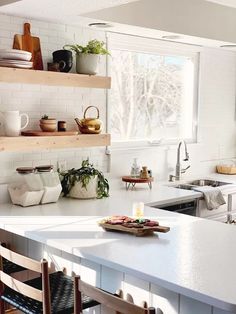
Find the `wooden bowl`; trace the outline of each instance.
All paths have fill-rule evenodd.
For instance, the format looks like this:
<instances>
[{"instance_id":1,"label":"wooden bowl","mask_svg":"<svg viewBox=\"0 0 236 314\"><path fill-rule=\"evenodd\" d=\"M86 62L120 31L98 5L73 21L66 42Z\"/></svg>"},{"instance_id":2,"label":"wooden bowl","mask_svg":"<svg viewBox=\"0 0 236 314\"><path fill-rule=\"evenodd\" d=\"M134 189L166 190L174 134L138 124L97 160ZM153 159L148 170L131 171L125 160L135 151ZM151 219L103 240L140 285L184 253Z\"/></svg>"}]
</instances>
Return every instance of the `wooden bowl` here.
<instances>
[{"instance_id":1,"label":"wooden bowl","mask_svg":"<svg viewBox=\"0 0 236 314\"><path fill-rule=\"evenodd\" d=\"M41 119L40 122L40 127L42 131L47 132L53 132L57 130L57 120L55 119Z\"/></svg>"}]
</instances>

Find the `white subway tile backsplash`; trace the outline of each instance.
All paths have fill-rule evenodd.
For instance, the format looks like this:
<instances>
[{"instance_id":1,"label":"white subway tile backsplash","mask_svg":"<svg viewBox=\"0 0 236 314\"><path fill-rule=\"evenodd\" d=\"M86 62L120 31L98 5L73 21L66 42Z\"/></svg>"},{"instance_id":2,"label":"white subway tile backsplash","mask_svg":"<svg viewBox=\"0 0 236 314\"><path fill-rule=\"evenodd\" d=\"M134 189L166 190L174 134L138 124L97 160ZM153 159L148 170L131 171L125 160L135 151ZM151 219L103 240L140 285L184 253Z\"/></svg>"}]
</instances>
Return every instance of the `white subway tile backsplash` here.
<instances>
[{"instance_id":1,"label":"white subway tile backsplash","mask_svg":"<svg viewBox=\"0 0 236 314\"><path fill-rule=\"evenodd\" d=\"M67 120L67 129L77 129L74 119L76 116L82 118L83 112L87 105L93 104L97 105L96 99L99 100L99 104L105 103L105 92L102 90L93 91L92 89L67 87L50 86L29 84L22 84L0 83L0 111L15 110L27 113L31 119L28 128L33 129L39 127L39 120L43 114L47 114L61 120ZM92 34L96 38L105 40L105 33L96 31L88 32L82 28L63 24L51 23L35 20L31 20L27 21L23 18L4 15L0 14L0 48L12 48L13 38L14 33L23 34L23 22L30 22L32 35L40 38L45 70L48 62L52 60L52 52L63 48L63 45L68 44L80 43L84 44L91 39ZM90 150L84 151L79 149L73 150L66 150L62 150L35 152L29 152L20 154L16 153L0 153L0 183L8 182L17 167L22 166L35 166L49 163L57 167L58 160L67 160L68 167L79 167L82 160L88 157L94 159ZM96 154L96 163L100 168L103 168L102 158L99 158L99 154L104 154L103 150L97 153L95 148L94 154ZM0 129L1 134L3 134L3 128L1 124ZM91 93L93 92L93 100L91 100ZM75 59L73 69L75 71Z\"/></svg>"}]
</instances>

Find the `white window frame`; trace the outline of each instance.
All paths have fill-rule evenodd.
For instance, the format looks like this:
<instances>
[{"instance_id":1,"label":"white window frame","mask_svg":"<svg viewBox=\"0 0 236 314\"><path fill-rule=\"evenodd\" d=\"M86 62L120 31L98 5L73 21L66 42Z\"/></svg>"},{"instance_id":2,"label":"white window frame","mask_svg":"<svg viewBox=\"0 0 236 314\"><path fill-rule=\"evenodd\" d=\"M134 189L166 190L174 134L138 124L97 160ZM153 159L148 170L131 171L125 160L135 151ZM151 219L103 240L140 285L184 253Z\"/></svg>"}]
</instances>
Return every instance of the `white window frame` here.
<instances>
[{"instance_id":1,"label":"white window frame","mask_svg":"<svg viewBox=\"0 0 236 314\"><path fill-rule=\"evenodd\" d=\"M198 139L198 117L199 71L200 57L201 47L193 45L184 44L180 43L176 43L160 40L120 34L112 33L107 33L107 46L108 50L116 49L121 50L163 55L191 57L194 61L194 84L193 107L193 137L190 139L185 139L187 143L197 143ZM148 148L156 146L177 144L181 139L172 139L160 141L157 139L152 141L146 140L138 140L122 141L112 141L112 147L117 149L122 148L128 149L129 148L142 148L146 147ZM110 132L110 112L109 108L110 102L111 92L107 89L107 131ZM111 58L107 57L107 75L111 76Z\"/></svg>"}]
</instances>

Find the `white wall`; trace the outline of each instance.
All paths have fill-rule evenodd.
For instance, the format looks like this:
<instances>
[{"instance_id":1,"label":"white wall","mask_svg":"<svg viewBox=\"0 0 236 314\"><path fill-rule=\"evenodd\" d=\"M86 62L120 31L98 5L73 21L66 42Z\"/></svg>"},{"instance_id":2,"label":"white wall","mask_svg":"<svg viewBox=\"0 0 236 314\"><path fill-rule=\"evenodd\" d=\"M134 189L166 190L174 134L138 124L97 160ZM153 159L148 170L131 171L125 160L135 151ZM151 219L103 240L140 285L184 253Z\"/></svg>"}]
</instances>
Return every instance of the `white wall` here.
<instances>
[{"instance_id":1,"label":"white wall","mask_svg":"<svg viewBox=\"0 0 236 314\"><path fill-rule=\"evenodd\" d=\"M220 162L230 162L236 155L236 149L235 145L236 141L235 102L236 84L236 53L225 51L218 49L209 49L205 48L200 56L199 99L199 116L198 143L188 145L190 156L190 161L182 164L185 168L189 163L192 167L186 172L185 176L194 175L205 175L215 171L216 164ZM159 180L167 180L170 173L174 174L176 161L176 154L177 146L161 146L144 150L114 151L112 157L112 172L114 176L118 176L129 173L133 157L139 157L139 165L146 165L153 170L154 176Z\"/></svg>"},{"instance_id":2,"label":"white wall","mask_svg":"<svg viewBox=\"0 0 236 314\"><path fill-rule=\"evenodd\" d=\"M187 171L187 175L194 174L205 175L210 172L214 171L215 165L222 159L230 160L236 156L235 143L235 101L236 79L236 53L214 49L204 49L201 56L200 75L199 120L199 143L189 145L191 170ZM74 125L73 118L81 115L85 107L91 104L99 106L102 119L105 123L106 107L106 95L104 90L60 87L53 87L34 85L0 83L0 110L17 110L28 113L31 119L30 128L36 127L42 114L47 113L59 119L66 119L70 128ZM17 166L27 166L53 163L56 166L58 160L67 160L68 167L79 167L82 158L89 156L92 162L105 172L108 161L104 148L94 148L92 149L79 149L57 150L27 153L0 153L0 183L7 182ZM176 160L176 146L162 146L152 149L112 151L112 176L117 177L129 173L133 157L138 157L141 164L153 169L153 173L158 180L167 179L169 173L173 173ZM105 32L99 32L86 28L82 28L36 21L29 21L32 25L32 32L34 36L39 36L41 40L44 59L45 63L51 59L51 54L54 50L59 49L66 43L84 43L90 39L96 38L105 40ZM22 33L22 26L25 21L24 19L4 15L0 15L0 48L11 48L14 33ZM103 59L100 65L100 74L106 75L105 63Z\"/></svg>"},{"instance_id":3,"label":"white wall","mask_svg":"<svg viewBox=\"0 0 236 314\"><path fill-rule=\"evenodd\" d=\"M43 114L47 114L60 120L66 120L68 129L77 128L73 118L77 117L81 117L85 108L89 105L94 105L98 106L101 112L101 119L105 121L106 92L102 89L95 89L64 87L60 87L20 84L0 83L0 111L15 110L22 112L26 112L30 118L29 129L38 129L39 119ZM81 163L81 159L89 157L101 170L106 170L106 157L104 154L104 148L96 149L82 149L56 150L27 153L0 153L0 183L7 182L17 166L32 166L46 164L52 164L56 166L58 161L66 160L69 168L74 167L79 167ZM104 32L99 32L87 29L60 24L55 24L32 20L28 21L32 24L32 35L40 37L45 70L47 62L52 60L52 52L58 49L62 49L63 45L77 43L85 44L88 40L96 38L101 40L105 40L105 36ZM28 20L5 15L0 15L0 49L12 47L14 34L21 34L23 30L23 23ZM106 71L104 58L100 63L100 74L105 75Z\"/></svg>"}]
</instances>

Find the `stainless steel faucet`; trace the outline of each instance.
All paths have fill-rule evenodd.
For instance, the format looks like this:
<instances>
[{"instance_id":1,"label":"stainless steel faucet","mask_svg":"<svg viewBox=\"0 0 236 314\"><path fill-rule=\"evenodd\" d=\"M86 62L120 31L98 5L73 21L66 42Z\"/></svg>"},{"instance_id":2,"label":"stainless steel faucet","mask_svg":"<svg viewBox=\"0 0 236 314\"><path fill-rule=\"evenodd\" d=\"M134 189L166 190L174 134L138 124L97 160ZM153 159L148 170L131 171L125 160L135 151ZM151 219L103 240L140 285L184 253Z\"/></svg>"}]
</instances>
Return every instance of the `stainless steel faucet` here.
<instances>
[{"instance_id":1,"label":"stainless steel faucet","mask_svg":"<svg viewBox=\"0 0 236 314\"><path fill-rule=\"evenodd\" d=\"M185 153L185 159L184 157L183 161L188 161L189 159L189 154L187 150L187 145L185 141L184 140L179 143L177 151L177 161L176 166L175 177L174 175L170 175L169 177L169 181L174 181L174 178L176 181L180 180L181 174L186 172L186 170L190 168L190 165L184 169L182 169L180 161L181 146L183 142L184 143Z\"/></svg>"}]
</instances>

